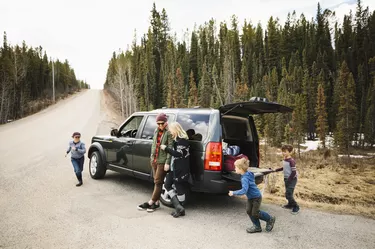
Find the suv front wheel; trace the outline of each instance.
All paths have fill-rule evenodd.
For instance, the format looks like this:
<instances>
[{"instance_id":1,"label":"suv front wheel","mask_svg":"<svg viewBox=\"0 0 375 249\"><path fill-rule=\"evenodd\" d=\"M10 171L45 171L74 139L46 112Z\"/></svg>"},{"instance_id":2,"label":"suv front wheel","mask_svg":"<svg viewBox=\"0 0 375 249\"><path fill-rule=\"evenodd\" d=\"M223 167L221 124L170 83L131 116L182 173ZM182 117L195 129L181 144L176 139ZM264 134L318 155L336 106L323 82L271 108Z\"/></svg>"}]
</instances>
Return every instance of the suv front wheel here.
<instances>
[{"instance_id":1,"label":"suv front wheel","mask_svg":"<svg viewBox=\"0 0 375 249\"><path fill-rule=\"evenodd\" d=\"M99 152L98 151L94 151L91 156L90 158L89 167L90 176L94 179L100 179L104 177L106 172L106 169L103 163L103 161Z\"/></svg>"}]
</instances>

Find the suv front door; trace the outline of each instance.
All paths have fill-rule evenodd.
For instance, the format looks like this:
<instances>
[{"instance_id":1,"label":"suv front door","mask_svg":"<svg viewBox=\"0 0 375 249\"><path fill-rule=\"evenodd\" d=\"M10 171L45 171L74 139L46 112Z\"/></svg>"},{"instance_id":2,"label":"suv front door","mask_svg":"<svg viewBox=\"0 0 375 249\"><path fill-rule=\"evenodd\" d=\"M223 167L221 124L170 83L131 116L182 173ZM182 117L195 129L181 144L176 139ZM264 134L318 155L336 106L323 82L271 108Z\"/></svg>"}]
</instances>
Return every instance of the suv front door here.
<instances>
[{"instance_id":1,"label":"suv front door","mask_svg":"<svg viewBox=\"0 0 375 249\"><path fill-rule=\"evenodd\" d=\"M110 146L107 152L107 160L110 164L129 169L133 169L133 147L137 133L143 119L144 115L135 115L125 122L120 128L116 137L112 137L112 141Z\"/></svg>"},{"instance_id":2,"label":"suv front door","mask_svg":"<svg viewBox=\"0 0 375 249\"><path fill-rule=\"evenodd\" d=\"M153 113L146 116L142 131L141 132L134 144L133 149L133 163L134 161L133 167L135 171L134 174L140 178L149 179L151 171L150 158L151 150L155 129L157 128L156 119L157 113L153 114ZM166 114L169 122L174 121L176 115L170 114Z\"/></svg>"}]
</instances>

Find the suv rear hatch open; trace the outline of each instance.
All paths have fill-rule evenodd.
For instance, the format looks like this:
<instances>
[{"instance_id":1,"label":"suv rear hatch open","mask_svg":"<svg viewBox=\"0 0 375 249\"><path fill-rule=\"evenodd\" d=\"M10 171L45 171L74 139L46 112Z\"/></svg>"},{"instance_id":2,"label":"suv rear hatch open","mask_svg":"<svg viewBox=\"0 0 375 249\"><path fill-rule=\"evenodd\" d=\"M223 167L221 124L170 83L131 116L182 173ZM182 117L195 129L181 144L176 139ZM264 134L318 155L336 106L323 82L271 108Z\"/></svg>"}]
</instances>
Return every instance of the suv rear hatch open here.
<instances>
[{"instance_id":1,"label":"suv rear hatch open","mask_svg":"<svg viewBox=\"0 0 375 249\"><path fill-rule=\"evenodd\" d=\"M252 135L251 141L241 141L248 144L247 149L252 148L253 157L249 157L250 160L253 160L250 158L256 158L259 163L259 141L257 131L255 126L254 121L251 115L257 114L278 113L286 113L294 111L292 108L273 102L269 102L266 98L253 97L247 102L234 103L221 106L219 109L221 116L235 116L245 118L249 121L251 131ZM250 163L252 167L249 167L249 170L255 174L257 184L261 182L264 177L262 176L271 172L267 169L261 169L254 167L254 163ZM228 180L235 181L240 181L240 176L234 172L227 172L223 171L222 177ZM237 125L234 129L238 129L242 126ZM223 139L226 140L227 138L223 134ZM225 129L223 128L223 133ZM249 153L248 151L245 152ZM223 163L224 165L224 158Z\"/></svg>"},{"instance_id":2,"label":"suv rear hatch open","mask_svg":"<svg viewBox=\"0 0 375 249\"><path fill-rule=\"evenodd\" d=\"M274 102L270 102L265 98L253 97L247 102L243 102L235 103L224 105L219 108L221 115L230 115L246 117L250 115L258 114L275 113L284 113L291 112L294 110L291 108Z\"/></svg>"}]
</instances>

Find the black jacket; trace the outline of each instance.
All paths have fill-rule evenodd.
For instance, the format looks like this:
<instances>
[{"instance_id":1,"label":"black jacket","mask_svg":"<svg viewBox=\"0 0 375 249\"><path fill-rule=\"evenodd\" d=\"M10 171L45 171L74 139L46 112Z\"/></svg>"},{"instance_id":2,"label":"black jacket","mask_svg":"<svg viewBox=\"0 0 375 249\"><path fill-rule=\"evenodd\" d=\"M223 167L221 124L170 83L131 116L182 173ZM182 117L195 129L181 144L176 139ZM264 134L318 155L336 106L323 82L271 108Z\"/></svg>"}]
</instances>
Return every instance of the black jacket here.
<instances>
[{"instance_id":1,"label":"black jacket","mask_svg":"<svg viewBox=\"0 0 375 249\"><path fill-rule=\"evenodd\" d=\"M174 178L173 176L174 181L188 181L189 179L190 167L190 163L189 156L190 158L189 148L189 144L188 140L181 138L177 138L177 140L173 142L173 148L166 147L165 150L168 153L173 156L173 165L170 166L173 167L173 172Z\"/></svg>"}]
</instances>

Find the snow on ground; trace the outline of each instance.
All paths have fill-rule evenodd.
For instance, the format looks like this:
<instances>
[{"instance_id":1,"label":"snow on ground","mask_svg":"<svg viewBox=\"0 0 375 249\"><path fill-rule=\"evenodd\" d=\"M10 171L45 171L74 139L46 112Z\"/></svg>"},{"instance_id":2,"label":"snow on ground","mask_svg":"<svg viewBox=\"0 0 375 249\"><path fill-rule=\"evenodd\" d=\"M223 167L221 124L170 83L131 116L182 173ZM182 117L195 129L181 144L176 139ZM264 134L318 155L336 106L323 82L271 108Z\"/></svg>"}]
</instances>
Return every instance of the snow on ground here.
<instances>
[{"instance_id":1,"label":"snow on ground","mask_svg":"<svg viewBox=\"0 0 375 249\"><path fill-rule=\"evenodd\" d=\"M318 146L322 143L318 140L314 141L308 140L306 140L306 142L302 144L300 144L301 146L306 147L308 148L301 150L301 152L305 152L313 150L316 150L320 147Z\"/></svg>"},{"instance_id":2,"label":"snow on ground","mask_svg":"<svg viewBox=\"0 0 375 249\"><path fill-rule=\"evenodd\" d=\"M372 158L372 156L371 155L367 156L363 155L350 155L350 158ZM338 157L347 157L347 155L338 155Z\"/></svg>"},{"instance_id":3,"label":"snow on ground","mask_svg":"<svg viewBox=\"0 0 375 249\"><path fill-rule=\"evenodd\" d=\"M316 150L322 147L322 144L320 140L319 139L313 140L315 141L309 140L308 141L306 137L305 139L305 143L299 145L303 146L302 147L301 151L302 153L310 151ZM367 153L367 155L350 155L351 158L371 158L375 156L375 153ZM326 139L326 147L329 148L333 148L333 136L327 136ZM265 144L265 140L261 139L263 140L260 140L260 144L264 145ZM280 155L283 154L279 151L275 153L278 155ZM338 155L338 157L345 157L348 155Z\"/></svg>"}]
</instances>

